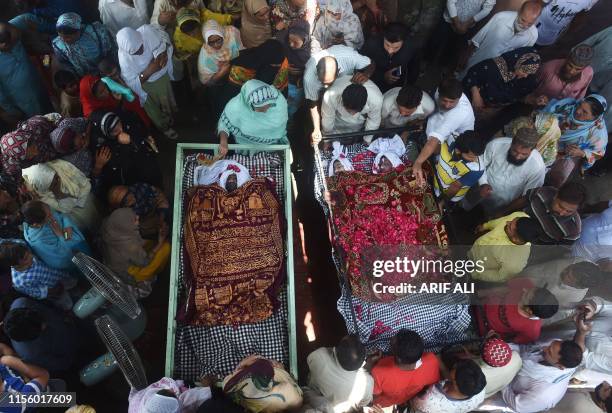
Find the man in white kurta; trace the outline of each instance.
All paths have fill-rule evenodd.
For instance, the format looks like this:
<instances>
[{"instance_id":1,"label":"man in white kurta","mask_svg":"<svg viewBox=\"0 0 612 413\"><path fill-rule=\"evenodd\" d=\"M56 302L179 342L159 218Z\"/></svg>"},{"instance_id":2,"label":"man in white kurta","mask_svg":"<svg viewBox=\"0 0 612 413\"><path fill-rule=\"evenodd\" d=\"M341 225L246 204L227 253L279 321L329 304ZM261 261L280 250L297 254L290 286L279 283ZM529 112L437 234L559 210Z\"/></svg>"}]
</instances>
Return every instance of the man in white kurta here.
<instances>
[{"instance_id":1,"label":"man in white kurta","mask_svg":"<svg viewBox=\"0 0 612 413\"><path fill-rule=\"evenodd\" d=\"M480 186L489 185L491 191L490 195L482 200L482 204L486 212L490 214L506 206L513 200L525 194L527 190L543 186L545 175L545 165L540 154L534 147L530 149L530 153L524 162L518 165L508 161L509 152L514 151L516 146L520 146L520 139L504 137L494 139L488 143L483 156L483 163L486 171L479 180ZM466 196L464 205L468 210L473 207Z\"/></svg>"},{"instance_id":2,"label":"man in white kurta","mask_svg":"<svg viewBox=\"0 0 612 413\"><path fill-rule=\"evenodd\" d=\"M503 389L501 395L506 405L518 413L537 413L554 407L562 398L566 392L571 378L576 370L576 366L562 366L560 359L560 345L556 343L556 350L550 350L551 343L520 346L520 352L523 363L521 369L510 385Z\"/></svg>"},{"instance_id":3,"label":"man in white kurta","mask_svg":"<svg viewBox=\"0 0 612 413\"><path fill-rule=\"evenodd\" d=\"M310 373L309 377L308 386L313 390L323 396L328 403L327 405L335 412L341 412L350 411L351 408L367 406L372 400L372 395L374 382L372 377L363 367L353 371L346 370L340 364L333 348L322 347L314 351L308 356L307 361ZM324 403L316 403L320 405Z\"/></svg>"},{"instance_id":4,"label":"man in white kurta","mask_svg":"<svg viewBox=\"0 0 612 413\"><path fill-rule=\"evenodd\" d=\"M557 299L561 308L575 308L575 305L583 300L588 292L589 288L581 288L581 284L588 281L586 278L596 279L600 272L599 268L594 264L588 263L583 264L585 268L580 270L572 271L573 265L585 261L585 259L578 257L572 257L568 258L562 258L528 266L520 274L531 278L536 286L547 288ZM569 285L563 281L564 277L571 277L575 285ZM544 325L552 323L549 318L542 321Z\"/></svg>"},{"instance_id":5,"label":"man in white kurta","mask_svg":"<svg viewBox=\"0 0 612 413\"><path fill-rule=\"evenodd\" d=\"M343 91L353 84L349 75L338 78L329 88L324 95L322 105L322 121L321 119L322 130L324 134L355 132L367 130L375 130L379 128L381 123L381 112L383 97L378 87L370 80L366 81L363 85L356 85L353 87L364 87L367 92L367 99L362 109L354 113L346 108L343 102ZM369 142L366 137L363 138Z\"/></svg>"},{"instance_id":6,"label":"man in white kurta","mask_svg":"<svg viewBox=\"0 0 612 413\"><path fill-rule=\"evenodd\" d=\"M552 409L547 411L547 413L606 413L606 403L611 404L609 400L612 398L611 393L612 390L609 383L603 382L592 391L584 389L576 390L569 390L560 402Z\"/></svg>"},{"instance_id":7,"label":"man in white kurta","mask_svg":"<svg viewBox=\"0 0 612 413\"><path fill-rule=\"evenodd\" d=\"M591 308L592 312L594 313L591 332L586 338L585 342L587 351L584 356L583 367L592 370L607 374L612 374L612 302L599 297L589 297L582 302L572 307L560 309L556 315L551 319L555 322L542 330L541 336L541 340L548 340L552 338L572 339L575 329L575 325L573 319L575 312L585 307Z\"/></svg>"},{"instance_id":8,"label":"man in white kurta","mask_svg":"<svg viewBox=\"0 0 612 413\"><path fill-rule=\"evenodd\" d=\"M461 80L471 67L487 59L491 59L509 51L528 46L532 46L536 43L538 36L538 32L534 24L539 16L542 7L532 2L526 2L519 12L509 11L503 11L495 14L483 28L469 41L473 51L464 69L459 76Z\"/></svg>"},{"instance_id":9,"label":"man in white kurta","mask_svg":"<svg viewBox=\"0 0 612 413\"><path fill-rule=\"evenodd\" d=\"M125 27L129 27L136 30L143 25L149 23L149 14L147 4L147 0L99 0L99 6L100 18L108 30L115 36L119 30Z\"/></svg>"},{"instance_id":10,"label":"man in white kurta","mask_svg":"<svg viewBox=\"0 0 612 413\"><path fill-rule=\"evenodd\" d=\"M612 201L609 201L607 209L600 213L596 213L588 216L582 221L582 229L581 236L572 246L572 256L581 257L595 262L601 260L612 260Z\"/></svg>"},{"instance_id":11,"label":"man in white kurta","mask_svg":"<svg viewBox=\"0 0 612 413\"><path fill-rule=\"evenodd\" d=\"M422 91L422 96L416 107L400 107L398 100L398 96L402 88L398 87L389 90L383 95L382 116L383 128L389 128L404 127L409 123L424 120L435 111L435 102L426 92ZM411 112L409 115L403 115L406 111Z\"/></svg>"}]
</instances>

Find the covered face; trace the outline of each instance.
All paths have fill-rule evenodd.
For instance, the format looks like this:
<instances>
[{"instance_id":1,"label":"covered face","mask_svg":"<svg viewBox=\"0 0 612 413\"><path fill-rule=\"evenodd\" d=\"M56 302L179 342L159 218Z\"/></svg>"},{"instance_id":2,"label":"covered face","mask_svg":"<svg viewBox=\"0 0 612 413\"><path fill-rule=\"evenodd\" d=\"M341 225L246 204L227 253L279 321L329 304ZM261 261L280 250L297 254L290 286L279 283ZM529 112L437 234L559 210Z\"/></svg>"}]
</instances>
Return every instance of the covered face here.
<instances>
[{"instance_id":1,"label":"covered face","mask_svg":"<svg viewBox=\"0 0 612 413\"><path fill-rule=\"evenodd\" d=\"M386 173L403 164L401 158L406 152L405 144L399 136L397 134L392 138L378 138L369 145L368 150L377 154L374 160L372 170L374 174Z\"/></svg>"},{"instance_id":2,"label":"covered face","mask_svg":"<svg viewBox=\"0 0 612 413\"><path fill-rule=\"evenodd\" d=\"M343 145L336 141L332 143L333 148L332 157L329 165L328 174L330 177L342 171L352 171L354 170L353 166L351 162L345 154Z\"/></svg>"}]
</instances>

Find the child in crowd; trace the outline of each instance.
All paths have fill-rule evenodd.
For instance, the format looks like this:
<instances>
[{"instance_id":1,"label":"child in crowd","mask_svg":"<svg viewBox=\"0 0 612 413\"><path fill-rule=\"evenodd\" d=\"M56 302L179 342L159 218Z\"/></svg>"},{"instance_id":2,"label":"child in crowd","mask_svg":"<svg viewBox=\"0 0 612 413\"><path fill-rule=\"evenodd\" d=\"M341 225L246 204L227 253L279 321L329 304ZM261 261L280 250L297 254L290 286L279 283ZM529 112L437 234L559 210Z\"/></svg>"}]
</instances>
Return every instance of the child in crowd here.
<instances>
[{"instance_id":1,"label":"child in crowd","mask_svg":"<svg viewBox=\"0 0 612 413\"><path fill-rule=\"evenodd\" d=\"M60 99L60 114L64 117L74 118L83 116L82 106L80 100L79 93L79 85L80 79L72 72L65 70L58 70L54 76L54 81L57 87L61 90Z\"/></svg>"}]
</instances>

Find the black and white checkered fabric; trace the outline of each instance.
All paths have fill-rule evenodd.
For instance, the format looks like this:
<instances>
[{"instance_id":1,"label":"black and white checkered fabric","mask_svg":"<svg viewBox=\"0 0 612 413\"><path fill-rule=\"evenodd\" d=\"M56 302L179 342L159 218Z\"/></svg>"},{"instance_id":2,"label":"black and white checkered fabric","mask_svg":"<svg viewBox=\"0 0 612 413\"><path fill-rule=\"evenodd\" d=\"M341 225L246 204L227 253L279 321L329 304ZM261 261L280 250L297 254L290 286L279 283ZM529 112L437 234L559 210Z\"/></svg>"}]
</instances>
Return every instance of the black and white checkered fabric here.
<instances>
[{"instance_id":1,"label":"black and white checkered fabric","mask_svg":"<svg viewBox=\"0 0 612 413\"><path fill-rule=\"evenodd\" d=\"M186 380L195 380L207 374L226 375L231 373L242 359L252 354L256 354L279 361L288 366L289 357L288 350L288 305L286 286L279 295L280 306L272 316L262 322L237 326L219 326L211 327L201 326L177 325L175 340L175 361L174 376ZM283 153L259 153L253 156L235 155L225 158L237 161L248 168L252 177L268 177L274 180L276 192L283 208L285 198ZM185 157L182 182L184 192L193 185L194 169L198 164L196 154ZM180 306L186 293L183 288L183 243L180 248L179 283L180 287L178 301ZM183 216L181 216L181 240L183 237L182 231Z\"/></svg>"},{"instance_id":2,"label":"black and white checkered fabric","mask_svg":"<svg viewBox=\"0 0 612 413\"><path fill-rule=\"evenodd\" d=\"M469 300L465 294L410 294L403 298L392 303L377 303L365 301L351 295L346 286L342 286L342 293L337 305L339 311L345 320L348 331L352 334L358 334L362 342L366 344L369 350L379 349L383 351L389 351L390 339L401 329L408 329L418 332L424 341L426 350L436 352L446 345L466 341L474 336L470 329L471 317L469 311ZM352 302L356 323L354 322L350 306Z\"/></svg>"},{"instance_id":3,"label":"black and white checkered fabric","mask_svg":"<svg viewBox=\"0 0 612 413\"><path fill-rule=\"evenodd\" d=\"M413 294L392 303L367 302L351 295L345 280L341 280L342 293L336 306L344 319L350 333L359 335L361 342L365 343L369 350L379 349L388 352L390 340L398 330L404 328L416 331L421 335L428 351L437 351L447 344L469 340L474 335L470 327L469 300L465 294L450 294L440 295L436 294L420 295ZM322 151L319 158L315 163L315 195L329 220L331 211L324 200L325 182L327 175L328 165L332 158L332 151ZM362 143L344 146L346 155L357 169L366 172L371 172L374 156L357 156L367 151L367 146ZM340 275L344 267L340 254L335 249L331 255ZM406 146L407 154L418 150L416 143L409 140ZM402 160L407 163L407 155Z\"/></svg>"}]
</instances>

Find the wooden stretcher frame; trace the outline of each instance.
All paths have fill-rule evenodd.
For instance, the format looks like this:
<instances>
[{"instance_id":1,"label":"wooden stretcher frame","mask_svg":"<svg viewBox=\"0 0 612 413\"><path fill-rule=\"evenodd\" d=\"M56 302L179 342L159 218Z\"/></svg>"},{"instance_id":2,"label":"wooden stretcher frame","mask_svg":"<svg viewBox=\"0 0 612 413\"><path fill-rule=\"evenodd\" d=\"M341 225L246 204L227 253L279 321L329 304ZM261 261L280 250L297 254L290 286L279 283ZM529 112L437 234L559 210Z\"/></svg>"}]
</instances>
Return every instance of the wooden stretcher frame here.
<instances>
[{"instance_id":1,"label":"wooden stretcher frame","mask_svg":"<svg viewBox=\"0 0 612 413\"><path fill-rule=\"evenodd\" d=\"M204 144L178 143L176 150L176 158L172 242L169 293L168 319L166 344L165 373L166 377L173 377L175 362L175 356L176 312L178 303L180 251L181 235L180 229L183 204L182 199L183 189L183 175L186 152L195 152L199 151L213 153L215 156L218 152L218 144ZM287 225L285 254L287 275L288 337L289 371L298 378L297 357L296 317L293 243L292 206L293 199L292 194L291 167L291 151L289 145L253 145L231 144L227 147L232 151L282 152L284 157L284 179L285 197L284 202Z\"/></svg>"}]
</instances>

